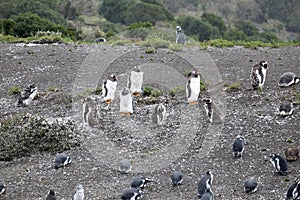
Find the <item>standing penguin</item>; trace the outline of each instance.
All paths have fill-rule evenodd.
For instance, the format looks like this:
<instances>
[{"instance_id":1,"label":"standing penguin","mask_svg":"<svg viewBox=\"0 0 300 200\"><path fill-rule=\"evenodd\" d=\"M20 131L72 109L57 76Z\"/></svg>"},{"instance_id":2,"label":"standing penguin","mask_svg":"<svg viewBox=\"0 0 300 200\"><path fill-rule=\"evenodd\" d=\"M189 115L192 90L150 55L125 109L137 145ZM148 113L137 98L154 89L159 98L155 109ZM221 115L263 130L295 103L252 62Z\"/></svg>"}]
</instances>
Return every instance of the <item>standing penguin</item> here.
<instances>
[{"instance_id":1,"label":"standing penguin","mask_svg":"<svg viewBox=\"0 0 300 200\"><path fill-rule=\"evenodd\" d=\"M270 161L271 162L273 166L280 175L287 175L288 165L286 160L282 157L276 154L273 154L269 156L265 156L265 159Z\"/></svg>"},{"instance_id":2,"label":"standing penguin","mask_svg":"<svg viewBox=\"0 0 300 200\"><path fill-rule=\"evenodd\" d=\"M50 190L48 196L47 194L46 200L56 200L57 199L55 194L54 190Z\"/></svg>"},{"instance_id":3,"label":"standing penguin","mask_svg":"<svg viewBox=\"0 0 300 200\"><path fill-rule=\"evenodd\" d=\"M286 197L287 200L291 199L294 200L298 198L299 196L300 198L300 181L299 176L297 179L289 188L286 195L287 199Z\"/></svg>"},{"instance_id":4,"label":"standing penguin","mask_svg":"<svg viewBox=\"0 0 300 200\"><path fill-rule=\"evenodd\" d=\"M188 82L187 80L186 87L186 93L187 99L189 103L189 105L193 105L197 104L199 95L200 95L200 74L198 72L194 71L192 71L189 75Z\"/></svg>"},{"instance_id":5,"label":"standing penguin","mask_svg":"<svg viewBox=\"0 0 300 200\"><path fill-rule=\"evenodd\" d=\"M84 200L84 189L82 185L80 184L78 184L75 189L75 190L72 200Z\"/></svg>"},{"instance_id":6,"label":"standing penguin","mask_svg":"<svg viewBox=\"0 0 300 200\"><path fill-rule=\"evenodd\" d=\"M117 77L115 74L113 74L109 76L107 80L103 82L102 87L102 96L104 97L104 101L108 104L110 104L114 99L115 93L116 91L118 78Z\"/></svg>"},{"instance_id":7,"label":"standing penguin","mask_svg":"<svg viewBox=\"0 0 300 200\"><path fill-rule=\"evenodd\" d=\"M153 125L155 125L160 126L164 124L166 113L166 107L161 103L157 105L155 105L155 106L151 117Z\"/></svg>"},{"instance_id":8,"label":"standing penguin","mask_svg":"<svg viewBox=\"0 0 300 200\"><path fill-rule=\"evenodd\" d=\"M283 101L283 103L282 101L278 110L280 115L283 116L292 115L293 111L293 103L288 101Z\"/></svg>"},{"instance_id":9,"label":"standing penguin","mask_svg":"<svg viewBox=\"0 0 300 200\"><path fill-rule=\"evenodd\" d=\"M204 108L206 112L207 117L208 115L209 122L213 122L213 112L212 103L212 99L210 98L203 98L202 100L204 103Z\"/></svg>"},{"instance_id":10,"label":"standing penguin","mask_svg":"<svg viewBox=\"0 0 300 200\"><path fill-rule=\"evenodd\" d=\"M38 91L36 86L34 85L36 84L30 84L26 87L22 89L21 94L16 104L18 106L29 106L30 104L36 96Z\"/></svg>"},{"instance_id":11,"label":"standing penguin","mask_svg":"<svg viewBox=\"0 0 300 200\"><path fill-rule=\"evenodd\" d=\"M233 155L236 157L234 158L238 158L241 157L244 151L244 137L243 137L240 135L238 135L235 139L232 147L233 153Z\"/></svg>"},{"instance_id":12,"label":"standing penguin","mask_svg":"<svg viewBox=\"0 0 300 200\"><path fill-rule=\"evenodd\" d=\"M176 26L176 43L179 44L185 44L186 42L185 34L183 33L181 28L180 26Z\"/></svg>"},{"instance_id":13,"label":"standing penguin","mask_svg":"<svg viewBox=\"0 0 300 200\"><path fill-rule=\"evenodd\" d=\"M295 73L291 72L285 72L280 78L278 84L281 87L287 87L292 85L295 84L299 83L300 79Z\"/></svg>"},{"instance_id":14,"label":"standing penguin","mask_svg":"<svg viewBox=\"0 0 300 200\"><path fill-rule=\"evenodd\" d=\"M139 96L140 96L141 92L142 92L143 76L144 72L142 72L140 66L135 66L128 77L127 87L129 88L131 92L134 97Z\"/></svg>"},{"instance_id":15,"label":"standing penguin","mask_svg":"<svg viewBox=\"0 0 300 200\"><path fill-rule=\"evenodd\" d=\"M125 115L130 116L133 112L133 105L132 96L130 90L126 87L124 87L121 92L120 95L120 111L121 115Z\"/></svg>"},{"instance_id":16,"label":"standing penguin","mask_svg":"<svg viewBox=\"0 0 300 200\"><path fill-rule=\"evenodd\" d=\"M266 80L267 70L268 66L266 61L260 61L259 63L254 65L252 68L250 78L252 86L253 89L255 90L259 89L262 90Z\"/></svg>"},{"instance_id":17,"label":"standing penguin","mask_svg":"<svg viewBox=\"0 0 300 200\"><path fill-rule=\"evenodd\" d=\"M213 174L209 171L207 171L202 177L200 180L200 182L198 184L198 197L201 198L205 192L210 191L211 191L211 187L213 180Z\"/></svg>"},{"instance_id":18,"label":"standing penguin","mask_svg":"<svg viewBox=\"0 0 300 200\"><path fill-rule=\"evenodd\" d=\"M91 97L87 97L84 99L83 106L83 116L82 114L83 119L83 123L88 125L92 127L96 125L97 125L97 120L95 115L96 107L96 101Z\"/></svg>"}]
</instances>

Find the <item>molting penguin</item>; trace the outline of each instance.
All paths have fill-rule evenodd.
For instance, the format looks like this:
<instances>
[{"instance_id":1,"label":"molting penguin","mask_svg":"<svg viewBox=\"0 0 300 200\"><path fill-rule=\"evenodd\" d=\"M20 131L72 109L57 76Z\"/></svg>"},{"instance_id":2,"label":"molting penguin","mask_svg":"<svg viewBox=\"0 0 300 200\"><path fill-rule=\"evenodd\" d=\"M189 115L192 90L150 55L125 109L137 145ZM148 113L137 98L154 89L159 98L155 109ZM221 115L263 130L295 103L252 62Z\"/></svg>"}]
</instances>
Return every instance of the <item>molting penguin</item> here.
<instances>
[{"instance_id":1,"label":"molting penguin","mask_svg":"<svg viewBox=\"0 0 300 200\"><path fill-rule=\"evenodd\" d=\"M182 184L183 179L183 175L182 173L178 171L174 171L171 176L171 179L173 186L177 186L181 184Z\"/></svg>"},{"instance_id":2,"label":"molting penguin","mask_svg":"<svg viewBox=\"0 0 300 200\"><path fill-rule=\"evenodd\" d=\"M239 135L235 138L232 148L233 152L233 155L236 157L234 158L238 158L241 157L244 151L244 137L243 137Z\"/></svg>"},{"instance_id":3,"label":"molting penguin","mask_svg":"<svg viewBox=\"0 0 300 200\"><path fill-rule=\"evenodd\" d=\"M129 173L131 169L131 164L130 160L126 159L122 159L119 163L119 171L124 174L127 173Z\"/></svg>"},{"instance_id":4,"label":"molting penguin","mask_svg":"<svg viewBox=\"0 0 300 200\"><path fill-rule=\"evenodd\" d=\"M214 195L212 191L210 190L212 189L207 189L207 190L203 195L201 198L201 200L213 200L214 199Z\"/></svg>"},{"instance_id":5,"label":"molting penguin","mask_svg":"<svg viewBox=\"0 0 300 200\"><path fill-rule=\"evenodd\" d=\"M265 160L269 160L272 164L273 166L280 175L287 175L288 165L286 160L282 157L276 154L273 154L269 156L265 156Z\"/></svg>"},{"instance_id":6,"label":"molting penguin","mask_svg":"<svg viewBox=\"0 0 300 200\"><path fill-rule=\"evenodd\" d=\"M124 190L122 196L121 195L121 200L137 200L142 198L142 191L139 189L133 188L128 189Z\"/></svg>"},{"instance_id":7,"label":"molting penguin","mask_svg":"<svg viewBox=\"0 0 300 200\"><path fill-rule=\"evenodd\" d=\"M80 184L78 184L75 188L75 190L72 200L84 200L84 189L82 185Z\"/></svg>"},{"instance_id":8,"label":"molting penguin","mask_svg":"<svg viewBox=\"0 0 300 200\"><path fill-rule=\"evenodd\" d=\"M260 61L259 63L254 65L252 68L250 78L252 86L253 89L255 90L259 89L262 90L266 80L267 70L268 66L266 61Z\"/></svg>"},{"instance_id":9,"label":"molting penguin","mask_svg":"<svg viewBox=\"0 0 300 200\"><path fill-rule=\"evenodd\" d=\"M211 186L213 181L213 174L209 171L207 171L202 177L199 182L198 185L198 197L201 198L205 192L209 191L211 190Z\"/></svg>"},{"instance_id":10,"label":"molting penguin","mask_svg":"<svg viewBox=\"0 0 300 200\"><path fill-rule=\"evenodd\" d=\"M176 26L176 43L179 44L185 44L186 42L185 34L183 33L181 28L180 26Z\"/></svg>"},{"instance_id":11,"label":"molting penguin","mask_svg":"<svg viewBox=\"0 0 300 200\"><path fill-rule=\"evenodd\" d=\"M299 156L300 150L298 145L294 145L292 146L288 146L285 150L285 156L287 161L294 161L298 160L300 155Z\"/></svg>"},{"instance_id":12,"label":"molting penguin","mask_svg":"<svg viewBox=\"0 0 300 200\"><path fill-rule=\"evenodd\" d=\"M300 79L295 73L291 72L285 72L280 78L278 84L281 87L287 87L292 85L295 84L299 83Z\"/></svg>"},{"instance_id":13,"label":"molting penguin","mask_svg":"<svg viewBox=\"0 0 300 200\"><path fill-rule=\"evenodd\" d=\"M46 200L56 200L56 196L54 190L50 190L48 196L47 194Z\"/></svg>"},{"instance_id":14,"label":"molting penguin","mask_svg":"<svg viewBox=\"0 0 300 200\"><path fill-rule=\"evenodd\" d=\"M257 191L258 184L256 180L254 178L250 178L246 180L244 184L244 189L245 193L253 193Z\"/></svg>"},{"instance_id":15,"label":"molting penguin","mask_svg":"<svg viewBox=\"0 0 300 200\"><path fill-rule=\"evenodd\" d=\"M128 88L124 87L121 92L120 95L120 111L121 115L125 115L130 116L133 112L133 102L130 90Z\"/></svg>"},{"instance_id":16,"label":"molting penguin","mask_svg":"<svg viewBox=\"0 0 300 200\"><path fill-rule=\"evenodd\" d=\"M289 188L286 195L286 199L288 200L293 199L291 200L296 200L299 196L300 198L300 180L298 177L297 179Z\"/></svg>"},{"instance_id":17,"label":"molting penguin","mask_svg":"<svg viewBox=\"0 0 300 200\"><path fill-rule=\"evenodd\" d=\"M208 115L209 122L213 122L213 112L212 103L212 99L210 98L203 98L202 100L204 103L204 107L207 117Z\"/></svg>"},{"instance_id":18,"label":"molting penguin","mask_svg":"<svg viewBox=\"0 0 300 200\"><path fill-rule=\"evenodd\" d=\"M292 102L287 101L283 101L283 103L282 101L278 110L280 115L283 116L292 115L293 111L294 111Z\"/></svg>"},{"instance_id":19,"label":"molting penguin","mask_svg":"<svg viewBox=\"0 0 300 200\"><path fill-rule=\"evenodd\" d=\"M155 104L154 110L153 110L151 118L152 120L153 125L155 125L160 126L164 124L166 115L166 107L161 103L156 105Z\"/></svg>"},{"instance_id":20,"label":"molting penguin","mask_svg":"<svg viewBox=\"0 0 300 200\"><path fill-rule=\"evenodd\" d=\"M197 104L200 93L200 74L198 72L194 71L192 71L189 75L188 82L187 80L186 87L186 93L187 99L189 103L189 105L193 105Z\"/></svg>"},{"instance_id":21,"label":"molting penguin","mask_svg":"<svg viewBox=\"0 0 300 200\"><path fill-rule=\"evenodd\" d=\"M88 125L92 127L98 124L97 122L96 115L96 102L93 98L89 97L87 97L84 99L83 106L83 116L82 114L83 119L83 123Z\"/></svg>"},{"instance_id":22,"label":"molting penguin","mask_svg":"<svg viewBox=\"0 0 300 200\"><path fill-rule=\"evenodd\" d=\"M144 188L149 182L153 182L153 180L149 178L143 177L138 177L134 178L134 179L131 184L131 188L134 188L143 190Z\"/></svg>"},{"instance_id":23,"label":"molting penguin","mask_svg":"<svg viewBox=\"0 0 300 200\"><path fill-rule=\"evenodd\" d=\"M135 66L128 77L127 87L129 88L133 96L140 96L141 92L142 92L143 76L144 72L141 71L140 66Z\"/></svg>"},{"instance_id":24,"label":"molting penguin","mask_svg":"<svg viewBox=\"0 0 300 200\"><path fill-rule=\"evenodd\" d=\"M117 86L117 83L118 79L116 75L112 74L107 80L103 82L102 87L102 96L104 97L104 101L108 104L110 104L114 99Z\"/></svg>"},{"instance_id":25,"label":"molting penguin","mask_svg":"<svg viewBox=\"0 0 300 200\"><path fill-rule=\"evenodd\" d=\"M34 85L36 84L30 84L26 87L22 89L21 94L16 104L16 105L21 106L29 106L32 101L33 101L36 96L38 91L36 86Z\"/></svg>"},{"instance_id":26,"label":"molting penguin","mask_svg":"<svg viewBox=\"0 0 300 200\"><path fill-rule=\"evenodd\" d=\"M54 162L55 166L55 169L59 169L58 168L66 166L72 162L71 159L71 157L65 153L61 153L57 154L57 155Z\"/></svg>"},{"instance_id":27,"label":"molting penguin","mask_svg":"<svg viewBox=\"0 0 300 200\"><path fill-rule=\"evenodd\" d=\"M3 180L0 180L0 195L4 193L6 189L6 186Z\"/></svg>"}]
</instances>

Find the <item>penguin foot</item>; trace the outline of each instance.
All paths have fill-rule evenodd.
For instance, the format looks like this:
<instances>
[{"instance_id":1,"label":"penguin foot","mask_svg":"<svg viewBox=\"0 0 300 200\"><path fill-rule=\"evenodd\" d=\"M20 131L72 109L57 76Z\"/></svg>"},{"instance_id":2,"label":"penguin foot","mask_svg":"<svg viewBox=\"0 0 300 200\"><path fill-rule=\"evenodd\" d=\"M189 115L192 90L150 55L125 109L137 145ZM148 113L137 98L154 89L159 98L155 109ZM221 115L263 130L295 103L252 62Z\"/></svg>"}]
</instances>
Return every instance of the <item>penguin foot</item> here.
<instances>
[{"instance_id":1,"label":"penguin foot","mask_svg":"<svg viewBox=\"0 0 300 200\"><path fill-rule=\"evenodd\" d=\"M193 101L188 103L190 104L188 105L192 106L197 104L197 101Z\"/></svg>"},{"instance_id":2,"label":"penguin foot","mask_svg":"<svg viewBox=\"0 0 300 200\"><path fill-rule=\"evenodd\" d=\"M110 99L106 100L105 99L106 104L109 104L113 101Z\"/></svg>"},{"instance_id":3,"label":"penguin foot","mask_svg":"<svg viewBox=\"0 0 300 200\"><path fill-rule=\"evenodd\" d=\"M138 92L134 92L132 95L135 97L139 97L140 95L140 93Z\"/></svg>"}]
</instances>

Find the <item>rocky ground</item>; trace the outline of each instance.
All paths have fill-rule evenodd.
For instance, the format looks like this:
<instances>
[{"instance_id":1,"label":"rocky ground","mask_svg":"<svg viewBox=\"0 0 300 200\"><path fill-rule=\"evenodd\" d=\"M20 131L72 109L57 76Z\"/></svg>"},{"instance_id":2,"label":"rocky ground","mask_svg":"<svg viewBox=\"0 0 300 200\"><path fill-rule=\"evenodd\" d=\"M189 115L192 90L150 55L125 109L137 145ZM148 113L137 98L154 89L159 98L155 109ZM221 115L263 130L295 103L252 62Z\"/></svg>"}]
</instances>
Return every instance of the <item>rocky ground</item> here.
<instances>
[{"instance_id":1,"label":"rocky ground","mask_svg":"<svg viewBox=\"0 0 300 200\"><path fill-rule=\"evenodd\" d=\"M155 53L146 54L144 49L132 46L122 47L113 47L105 45L84 45L62 44L40 45L8 44L2 43L0 47L1 51L0 58L1 93L0 100L0 122L4 122L12 116L25 113L37 114L48 119L71 119L76 122L81 146L67 151L73 157L73 162L70 166L56 170L52 167L55 155L45 152L37 153L29 157L16 158L11 161L1 161L0 179L4 179L8 190L0 199L44 199L50 188L54 189L59 199L70 199L73 188L80 182L84 187L86 199L119 199L123 190L129 187L132 179L140 175L154 178L155 182L151 183L144 191L144 199L197 199L197 184L201 177L208 169L214 173L213 191L216 199L284 199L288 188L299 174L299 161L290 162L287 177L274 174L271 163L264 161L263 156L276 152L284 157L284 149L291 144L298 144L299 136L299 108L300 96L299 85L286 88L279 88L276 83L283 72L290 71L300 74L300 47L293 47L246 49L242 47L224 48L209 48L202 50L192 47L180 52L172 52L161 48ZM168 114L164 127L152 128L150 118L153 107L140 102L145 98L135 99L135 113L129 117L121 117L118 112L118 99L108 108L99 101L100 123L92 129L81 124L81 107L84 97L101 84L102 80L111 73L117 73L120 77L118 85L118 91L125 86L128 72L134 65L140 65L145 73L145 85L163 91L163 95L156 101L166 102ZM184 94L185 75L193 69L198 69L208 88L200 96L211 96L214 101L215 114L213 123L209 123L204 113L201 102L193 107L186 104ZM17 96L8 93L12 86L24 86L30 83L36 83L40 94L29 107L15 107ZM249 91L249 74L252 66L262 60L267 61L269 68L267 80L263 91ZM243 135L247 141L244 156L240 159L236 159L232 156L231 147L234 137L239 134ZM295 111L292 116L284 118L274 115L282 99L295 102ZM250 177L255 177L259 183L258 192L246 196L243 191L243 182ZM172 170L181 170L185 176L183 184L175 188L171 186L169 178ZM124 175L117 171L119 159L128 157L132 162L132 172ZM172 91L176 91L176 96L172 98L168 95ZM240 87L234 89L232 83L239 83Z\"/></svg>"}]
</instances>

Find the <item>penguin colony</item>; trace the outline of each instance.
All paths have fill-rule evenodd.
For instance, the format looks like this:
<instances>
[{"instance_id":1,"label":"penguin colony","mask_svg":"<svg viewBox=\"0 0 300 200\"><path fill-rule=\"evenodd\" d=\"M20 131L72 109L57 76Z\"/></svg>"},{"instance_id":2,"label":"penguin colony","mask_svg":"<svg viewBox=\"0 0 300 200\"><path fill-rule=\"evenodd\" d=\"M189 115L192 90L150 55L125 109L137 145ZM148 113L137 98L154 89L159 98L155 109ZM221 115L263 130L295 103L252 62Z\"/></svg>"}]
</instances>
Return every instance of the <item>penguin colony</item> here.
<instances>
[{"instance_id":1,"label":"penguin colony","mask_svg":"<svg viewBox=\"0 0 300 200\"><path fill-rule=\"evenodd\" d=\"M135 96L140 96L142 91L143 74L138 66L131 71L128 81L128 85L120 92L120 114L129 116L133 113L132 98ZM285 158L277 154L273 154L269 156L265 156L265 160L268 160L279 175L287 175L288 171L288 165L287 160L291 161L299 159L299 146L290 146L285 151ZM125 189L121 197L122 200L136 200L142 198L143 191L149 182L153 182L153 179L142 177L136 177L133 180L129 189ZM196 71L192 71L189 75L186 85L186 98L190 106L198 103L200 92L200 74ZM266 79L268 66L266 61L262 61L252 67L250 75L252 90L263 89ZM203 200L210 200L214 199L214 195L212 191L213 175L211 171L207 171L201 178L198 184L198 197ZM103 82L102 88L104 101L108 104L112 103L115 95L118 77L113 74L107 80ZM37 95L37 88L33 83L24 88L16 104L28 107ZM232 145L232 151L235 158L241 159L245 148L245 140L243 136L237 135ZM161 103L156 105L152 115L152 122L158 125L162 125L165 118L166 110L164 105ZM291 72L286 72L280 78L278 84L281 87L287 87L299 83L299 77ZM85 99L83 106L83 122L91 126L90 121L92 111L95 107L95 101L92 99ZM70 155L63 153L59 153L54 160L54 169L64 168L72 162ZM286 199L298 199L300 196L300 178L297 178L288 189L286 195ZM254 178L249 178L244 183L244 193L252 193L257 191L258 183ZM291 115L293 112L293 103L284 101L281 104L278 110L281 116ZM205 110L210 122L212 122L213 116L212 99L204 97L203 101ZM184 175L179 171L173 171L170 178L173 186L178 186L182 184ZM131 162L127 159L122 159L119 164L119 171L124 174L130 173L131 168ZM80 184L75 187L72 200L84 200L84 187ZM56 195L54 190L50 190L45 200L56 200ZM186 43L180 37L181 29L178 25L176 42L180 44ZM3 180L0 180L0 195L6 192L6 186Z\"/></svg>"}]
</instances>

